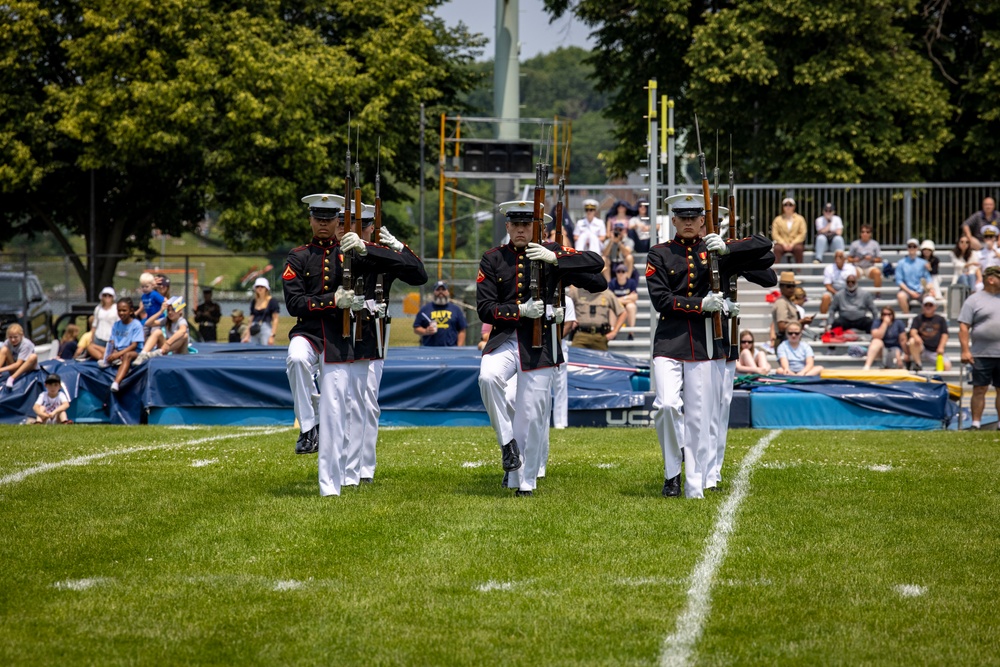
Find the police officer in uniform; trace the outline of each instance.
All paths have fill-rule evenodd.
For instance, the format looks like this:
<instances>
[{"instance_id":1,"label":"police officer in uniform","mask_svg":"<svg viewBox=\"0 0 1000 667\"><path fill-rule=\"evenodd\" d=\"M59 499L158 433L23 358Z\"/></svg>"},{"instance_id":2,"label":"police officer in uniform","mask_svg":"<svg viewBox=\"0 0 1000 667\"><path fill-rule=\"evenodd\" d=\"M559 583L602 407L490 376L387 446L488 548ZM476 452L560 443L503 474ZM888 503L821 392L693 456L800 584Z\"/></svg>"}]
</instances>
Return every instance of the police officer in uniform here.
<instances>
[{"instance_id":1,"label":"police officer in uniform","mask_svg":"<svg viewBox=\"0 0 1000 667\"><path fill-rule=\"evenodd\" d=\"M283 274L286 309L299 320L290 332L290 338L303 337L321 361L319 376L318 422L319 480L321 496L339 495L344 479L343 453L350 433L363 433L363 425L358 422L364 400L369 365L363 343L355 347L354 324L359 317L362 322L373 320L360 312L366 308L364 293L355 295L352 285L343 285L344 254L351 253L353 276L390 272L405 265L405 261L399 253L379 245L368 244L355 233L347 231L338 239L337 221L335 217L314 217L317 208L337 208L337 195L319 194L304 199L310 206L310 222L314 235L313 242L290 251ZM351 335L343 337L342 328L344 316L351 317ZM296 370L297 382L308 385ZM313 206L317 202L325 202L324 206Z\"/></svg>"},{"instance_id":2,"label":"police officer in uniform","mask_svg":"<svg viewBox=\"0 0 1000 667\"><path fill-rule=\"evenodd\" d=\"M608 289L595 293L574 286L567 289L567 298L572 299L575 307L578 325L572 339L572 347L608 350L608 341L614 339L624 324L628 313L612 292Z\"/></svg>"},{"instance_id":3,"label":"police officer in uniform","mask_svg":"<svg viewBox=\"0 0 1000 667\"><path fill-rule=\"evenodd\" d=\"M603 257L594 251L579 251L552 243L530 244L533 214L533 202L512 202L500 203L500 210L505 216L509 242L483 254L477 279L477 310L481 320L492 325L492 332L483 352L479 381L482 398L498 438L509 487L517 489L517 496L532 496L540 466L545 433L548 429L553 368L564 360L553 326L562 320L563 310L551 306L558 281L593 285L603 268ZM542 262L541 301L532 298L530 291L531 261ZM542 319L542 346L532 347L532 331L536 319ZM515 375L517 379L516 396L511 410L505 394L507 384Z\"/></svg>"},{"instance_id":4,"label":"police officer in uniform","mask_svg":"<svg viewBox=\"0 0 1000 667\"><path fill-rule=\"evenodd\" d=\"M714 463L714 448L710 440L712 421L720 407L717 399L724 372L724 361L729 345L726 331L721 345L713 341L711 314L732 306L721 294L710 292L711 271L708 252L718 251L720 271L738 271L745 267L760 268L761 259L771 251L773 242L759 235L727 243L717 233L701 237L705 204L701 195L681 194L666 198L673 211L673 224L677 232L675 238L652 248L647 256L647 285L653 306L659 314L653 344L656 413L654 420L664 459L664 496L679 496L682 455L685 468L685 495L690 498L701 498L708 471Z\"/></svg>"}]
</instances>

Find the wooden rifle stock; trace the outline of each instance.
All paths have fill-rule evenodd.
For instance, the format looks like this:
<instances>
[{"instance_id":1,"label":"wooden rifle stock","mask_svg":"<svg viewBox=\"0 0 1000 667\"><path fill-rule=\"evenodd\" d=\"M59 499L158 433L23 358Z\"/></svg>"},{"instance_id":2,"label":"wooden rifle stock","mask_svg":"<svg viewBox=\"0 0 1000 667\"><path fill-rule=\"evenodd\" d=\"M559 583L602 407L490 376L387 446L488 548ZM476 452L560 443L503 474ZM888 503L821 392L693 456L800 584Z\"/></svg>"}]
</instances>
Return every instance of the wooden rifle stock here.
<instances>
[{"instance_id":1,"label":"wooden rifle stock","mask_svg":"<svg viewBox=\"0 0 1000 667\"><path fill-rule=\"evenodd\" d=\"M706 208L706 230L708 234L714 234L717 227L715 217L716 211L712 208L709 183L705 161L705 156L702 152L699 156L702 178L702 185L704 200ZM718 256L716 252L708 252L711 275L710 284L712 292L720 292L721 284L718 266ZM712 313L714 337L717 341L722 338L723 333L721 312L717 311Z\"/></svg>"},{"instance_id":2,"label":"wooden rifle stock","mask_svg":"<svg viewBox=\"0 0 1000 667\"><path fill-rule=\"evenodd\" d=\"M542 234L544 199L544 166L539 161L536 165L536 182L534 191L532 229L531 243L542 244ZM543 290L541 283L541 261L531 261L529 290L531 298L537 301L542 301ZM544 311L542 317L533 320L532 339L532 348L542 348L542 320L545 316Z\"/></svg>"}]
</instances>

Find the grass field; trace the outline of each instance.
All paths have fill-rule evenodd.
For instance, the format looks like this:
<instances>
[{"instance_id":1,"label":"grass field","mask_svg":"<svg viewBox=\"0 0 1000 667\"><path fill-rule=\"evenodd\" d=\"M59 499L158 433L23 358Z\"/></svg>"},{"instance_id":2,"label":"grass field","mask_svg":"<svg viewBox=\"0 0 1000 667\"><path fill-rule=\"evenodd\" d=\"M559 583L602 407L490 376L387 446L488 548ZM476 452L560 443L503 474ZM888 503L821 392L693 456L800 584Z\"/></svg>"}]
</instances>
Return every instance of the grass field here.
<instances>
[{"instance_id":1,"label":"grass field","mask_svg":"<svg viewBox=\"0 0 1000 667\"><path fill-rule=\"evenodd\" d=\"M997 479L998 437L992 433L733 431L722 493L698 501L662 498L660 452L651 430L579 429L552 432L552 462L535 498L514 498L500 487L497 445L488 429L407 429L382 432L377 482L333 498L319 498L315 457L293 456L294 433L287 429L173 429L157 427L6 427L0 427L0 664L235 664L464 665L997 664L1000 645L1000 496Z\"/></svg>"}]
</instances>

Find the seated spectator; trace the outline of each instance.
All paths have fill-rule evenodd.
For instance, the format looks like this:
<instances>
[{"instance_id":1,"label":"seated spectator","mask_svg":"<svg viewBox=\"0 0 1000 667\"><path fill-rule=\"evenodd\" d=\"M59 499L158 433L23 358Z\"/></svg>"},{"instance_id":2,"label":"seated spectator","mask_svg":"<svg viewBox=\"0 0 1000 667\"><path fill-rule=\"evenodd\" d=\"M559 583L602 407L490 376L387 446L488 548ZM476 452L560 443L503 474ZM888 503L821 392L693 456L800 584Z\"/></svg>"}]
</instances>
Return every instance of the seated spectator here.
<instances>
[{"instance_id":1,"label":"seated spectator","mask_svg":"<svg viewBox=\"0 0 1000 667\"><path fill-rule=\"evenodd\" d=\"M860 238L852 242L847 254L847 259L857 270L861 277L871 279L876 289L876 298L879 298L878 288L882 287L882 258L879 243L872 238L872 226L864 223L860 229Z\"/></svg>"},{"instance_id":2,"label":"seated spectator","mask_svg":"<svg viewBox=\"0 0 1000 667\"><path fill-rule=\"evenodd\" d=\"M780 263L785 253L792 253L795 262L800 264L803 260L804 248L807 232L806 220L795 211L795 200L789 197L782 200L782 213L773 220L772 225L771 237L774 243L775 264Z\"/></svg>"},{"instance_id":3,"label":"seated spectator","mask_svg":"<svg viewBox=\"0 0 1000 667\"><path fill-rule=\"evenodd\" d=\"M899 288L897 299L902 313L909 314L910 301L921 301L925 295L934 295L930 274L926 267L926 263L918 255L919 242L914 237L907 241L907 249L908 255L899 261L896 266L896 281Z\"/></svg>"},{"instance_id":4,"label":"seated spectator","mask_svg":"<svg viewBox=\"0 0 1000 667\"><path fill-rule=\"evenodd\" d=\"M80 345L78 349L84 350L91 359L98 360L104 358L105 348L110 337L112 326L119 320L115 290L110 286L102 289L100 293L100 303L96 306L90 323L92 333L89 343ZM148 289L153 291L153 277L149 274L142 274L149 276Z\"/></svg>"},{"instance_id":5,"label":"seated spectator","mask_svg":"<svg viewBox=\"0 0 1000 667\"><path fill-rule=\"evenodd\" d=\"M962 237L968 239L971 249L980 250L984 245L984 235L981 231L988 225L1000 225L1000 214L996 210L995 200L991 197L984 197L981 210L976 212L963 222L961 230Z\"/></svg>"},{"instance_id":6,"label":"seated spectator","mask_svg":"<svg viewBox=\"0 0 1000 667\"><path fill-rule=\"evenodd\" d=\"M231 313L232 325L228 337L228 343L248 343L250 338L249 326L245 321L245 317L244 312L240 309L234 309Z\"/></svg>"},{"instance_id":7,"label":"seated spectator","mask_svg":"<svg viewBox=\"0 0 1000 667\"><path fill-rule=\"evenodd\" d=\"M93 338L94 329L89 329L80 336L75 361L83 361L92 359L89 353L89 347Z\"/></svg>"},{"instance_id":8,"label":"seated spectator","mask_svg":"<svg viewBox=\"0 0 1000 667\"><path fill-rule=\"evenodd\" d=\"M828 201L824 206L822 215L815 220L815 240L814 263L822 263L824 255L828 247L836 251L845 249L845 243L843 237L844 224L840 216L836 215L834 205Z\"/></svg>"},{"instance_id":9,"label":"seated spectator","mask_svg":"<svg viewBox=\"0 0 1000 667\"><path fill-rule=\"evenodd\" d=\"M777 353L779 367L776 374L782 375L805 376L818 376L824 368L814 365L814 356L811 346L802 340L802 327L797 323L790 323L785 331L787 338L778 346Z\"/></svg>"},{"instance_id":10,"label":"seated spectator","mask_svg":"<svg viewBox=\"0 0 1000 667\"><path fill-rule=\"evenodd\" d=\"M102 368L113 366L118 368L115 378L111 385L111 390L113 394L119 391L121 382L130 370L132 362L137 358L138 351L144 342L143 326L135 317L135 307L130 297L124 297L119 299L117 303L119 319L112 328L111 337L105 349L105 356L97 364Z\"/></svg>"},{"instance_id":11,"label":"seated spectator","mask_svg":"<svg viewBox=\"0 0 1000 667\"><path fill-rule=\"evenodd\" d=\"M166 304L166 317L164 326L154 328L134 362L136 366L143 365L149 358L170 354L188 354L189 325L183 315L186 305L182 297L170 297Z\"/></svg>"},{"instance_id":12,"label":"seated spectator","mask_svg":"<svg viewBox=\"0 0 1000 667\"><path fill-rule=\"evenodd\" d=\"M651 230L648 209L648 202L645 200L641 200L637 203L638 211L636 216L632 217L629 221L629 237L634 241L634 251L644 253L649 251Z\"/></svg>"},{"instance_id":13,"label":"seated spectator","mask_svg":"<svg viewBox=\"0 0 1000 667\"><path fill-rule=\"evenodd\" d=\"M962 236L958 240L955 246L952 250L954 271L951 284L964 284L972 291L980 289L983 282L979 261L979 253L972 251L968 237Z\"/></svg>"},{"instance_id":14,"label":"seated spectator","mask_svg":"<svg viewBox=\"0 0 1000 667\"><path fill-rule=\"evenodd\" d=\"M66 361L74 358L78 349L78 345L79 327L75 324L69 323L60 339L56 359Z\"/></svg>"},{"instance_id":15,"label":"seated spectator","mask_svg":"<svg viewBox=\"0 0 1000 667\"><path fill-rule=\"evenodd\" d=\"M948 339L948 324L943 316L936 314L936 303L933 296L928 295L923 298L922 311L912 319L904 352L907 369L917 372L921 371L924 365L935 368L938 356L942 358L944 370L951 370L951 361L944 353Z\"/></svg>"},{"instance_id":16,"label":"seated spectator","mask_svg":"<svg viewBox=\"0 0 1000 667\"><path fill-rule=\"evenodd\" d=\"M69 422L66 412L70 406L70 399L62 387L60 375L51 374L46 377L45 384L45 391L39 395L33 407L34 417L29 417L27 423L42 424L65 424Z\"/></svg>"},{"instance_id":17,"label":"seated spectator","mask_svg":"<svg viewBox=\"0 0 1000 667\"><path fill-rule=\"evenodd\" d=\"M940 287L939 269L940 261L935 254L935 245L931 239L925 239L920 246L920 256L924 261L931 276L931 280L935 295L940 298L942 295Z\"/></svg>"},{"instance_id":18,"label":"seated spectator","mask_svg":"<svg viewBox=\"0 0 1000 667\"><path fill-rule=\"evenodd\" d=\"M1000 228L993 225L986 225L982 228L983 240L983 246L980 251L979 256L980 269L984 271L991 266L996 266L1000 265L1000 248L997 247L998 234L1000 234Z\"/></svg>"},{"instance_id":19,"label":"seated spectator","mask_svg":"<svg viewBox=\"0 0 1000 667\"><path fill-rule=\"evenodd\" d=\"M775 350L781 342L785 340L785 330L790 323L800 324L800 331L802 325L808 324L813 320L812 316L802 316L793 301L796 287L802 283L797 281L792 271L782 271L779 276L779 284L780 296L774 303L772 307L772 339L770 343Z\"/></svg>"},{"instance_id":20,"label":"seated spectator","mask_svg":"<svg viewBox=\"0 0 1000 667\"><path fill-rule=\"evenodd\" d=\"M739 356L736 362L736 372L739 374L755 374L766 375L770 374L773 370L764 351L759 349L755 349L754 345L755 341L752 332L748 330L745 330L740 333L740 347Z\"/></svg>"},{"instance_id":21,"label":"seated spectator","mask_svg":"<svg viewBox=\"0 0 1000 667\"><path fill-rule=\"evenodd\" d=\"M634 256L633 252L634 242L627 236L626 223L616 221L605 245L602 251L605 262L604 276L606 280L611 281L611 267L623 263L627 268L630 276L634 269Z\"/></svg>"},{"instance_id":22,"label":"seated spectator","mask_svg":"<svg viewBox=\"0 0 1000 667\"><path fill-rule=\"evenodd\" d=\"M857 271L854 265L846 263L846 254L842 249L834 251L834 262L825 268L823 282L825 290L822 298L819 312L823 314L827 313L834 295L845 288L847 278L851 276L857 276Z\"/></svg>"},{"instance_id":23,"label":"seated spectator","mask_svg":"<svg viewBox=\"0 0 1000 667\"><path fill-rule=\"evenodd\" d=\"M615 274L609 282L608 287L618 299L620 304L625 308L627 326L634 327L636 323L638 294L637 289L638 285L636 280L632 278L626 265L619 264L615 266ZM633 333L628 333L628 340L633 340Z\"/></svg>"},{"instance_id":24,"label":"seated spectator","mask_svg":"<svg viewBox=\"0 0 1000 667\"><path fill-rule=\"evenodd\" d=\"M828 318L828 329L839 327L846 329L854 329L864 332L870 332L873 321L878 315L872 294L858 287L858 277L854 275L848 275L846 280L844 289L838 291L832 301Z\"/></svg>"},{"instance_id":25,"label":"seated spectator","mask_svg":"<svg viewBox=\"0 0 1000 667\"><path fill-rule=\"evenodd\" d=\"M576 250L585 251L601 252L606 238L606 227L604 222L597 217L598 202L593 199L585 199L583 203L585 213L585 217L577 221L573 228L573 237Z\"/></svg>"},{"instance_id":26,"label":"seated spectator","mask_svg":"<svg viewBox=\"0 0 1000 667\"><path fill-rule=\"evenodd\" d=\"M883 366L888 369L893 368L902 368L902 361L903 357L902 348L906 335L905 324L895 318L895 312L890 308L886 307L881 310L881 319L872 325L871 334L871 340L863 370L870 370L876 359L880 359Z\"/></svg>"},{"instance_id":27,"label":"seated spectator","mask_svg":"<svg viewBox=\"0 0 1000 667\"><path fill-rule=\"evenodd\" d=\"M0 347L0 376L7 375L6 382L0 390L11 390L17 379L38 368L38 359L33 342L25 337L23 327L19 324L15 323L8 326L6 332L6 339Z\"/></svg>"}]
</instances>

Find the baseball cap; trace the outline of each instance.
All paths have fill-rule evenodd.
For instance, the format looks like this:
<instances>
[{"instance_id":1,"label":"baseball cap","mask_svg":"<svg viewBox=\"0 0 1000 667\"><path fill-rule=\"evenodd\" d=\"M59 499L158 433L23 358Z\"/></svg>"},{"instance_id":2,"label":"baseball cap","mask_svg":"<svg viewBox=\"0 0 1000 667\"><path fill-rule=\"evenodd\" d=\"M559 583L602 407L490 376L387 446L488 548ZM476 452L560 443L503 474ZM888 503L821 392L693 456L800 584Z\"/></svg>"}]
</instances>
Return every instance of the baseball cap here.
<instances>
[{"instance_id":1,"label":"baseball cap","mask_svg":"<svg viewBox=\"0 0 1000 667\"><path fill-rule=\"evenodd\" d=\"M823 210L826 211L831 211L835 210L834 204L832 202L828 202L824 204Z\"/></svg>"},{"instance_id":2,"label":"baseball cap","mask_svg":"<svg viewBox=\"0 0 1000 667\"><path fill-rule=\"evenodd\" d=\"M202 287L202 292L205 293L209 293L213 292L213 287L210 285L206 285Z\"/></svg>"},{"instance_id":3,"label":"baseball cap","mask_svg":"<svg viewBox=\"0 0 1000 667\"><path fill-rule=\"evenodd\" d=\"M61 384L61 379L59 375L54 373L48 375L45 380L44 384L48 385L49 384Z\"/></svg>"},{"instance_id":4,"label":"baseball cap","mask_svg":"<svg viewBox=\"0 0 1000 667\"><path fill-rule=\"evenodd\" d=\"M790 204L794 206L796 203L794 199L790 197L787 197L782 200L782 205Z\"/></svg>"},{"instance_id":5,"label":"baseball cap","mask_svg":"<svg viewBox=\"0 0 1000 667\"><path fill-rule=\"evenodd\" d=\"M436 282L434 286L434 290L443 289L447 290L448 288L448 284L445 280L441 280Z\"/></svg>"},{"instance_id":6,"label":"baseball cap","mask_svg":"<svg viewBox=\"0 0 1000 667\"><path fill-rule=\"evenodd\" d=\"M918 239L914 238L910 238L907 242L907 247L919 247L919 243Z\"/></svg>"},{"instance_id":7,"label":"baseball cap","mask_svg":"<svg viewBox=\"0 0 1000 667\"><path fill-rule=\"evenodd\" d=\"M624 221L617 221L613 223L613 228L618 229L624 229L626 225Z\"/></svg>"},{"instance_id":8,"label":"baseball cap","mask_svg":"<svg viewBox=\"0 0 1000 667\"><path fill-rule=\"evenodd\" d=\"M620 263L615 265L613 271L616 273L620 271L626 271L627 273L627 268L625 264Z\"/></svg>"},{"instance_id":9,"label":"baseball cap","mask_svg":"<svg viewBox=\"0 0 1000 667\"><path fill-rule=\"evenodd\" d=\"M157 284L169 287L171 284L170 277L163 275L157 275Z\"/></svg>"},{"instance_id":10,"label":"baseball cap","mask_svg":"<svg viewBox=\"0 0 1000 667\"><path fill-rule=\"evenodd\" d=\"M231 317L242 317L245 315L244 314L243 310L239 309L234 309L231 313Z\"/></svg>"},{"instance_id":11,"label":"baseball cap","mask_svg":"<svg viewBox=\"0 0 1000 667\"><path fill-rule=\"evenodd\" d=\"M983 271L983 276L985 277L993 275L1000 276L1000 266L996 265L988 267Z\"/></svg>"},{"instance_id":12,"label":"baseball cap","mask_svg":"<svg viewBox=\"0 0 1000 667\"><path fill-rule=\"evenodd\" d=\"M186 306L183 296L176 296L170 298L166 303L176 312L181 312Z\"/></svg>"},{"instance_id":13,"label":"baseball cap","mask_svg":"<svg viewBox=\"0 0 1000 667\"><path fill-rule=\"evenodd\" d=\"M108 295L112 297L112 298L116 297L116 293L113 287L108 286L103 288L100 293L100 296Z\"/></svg>"},{"instance_id":14,"label":"baseball cap","mask_svg":"<svg viewBox=\"0 0 1000 667\"><path fill-rule=\"evenodd\" d=\"M928 239L923 241L920 245L920 250L928 249L934 252L935 248L935 243L931 240Z\"/></svg>"},{"instance_id":15,"label":"baseball cap","mask_svg":"<svg viewBox=\"0 0 1000 667\"><path fill-rule=\"evenodd\" d=\"M922 300L922 303L925 304L931 303L932 304L936 304L936 300L934 296L930 295L925 295Z\"/></svg>"},{"instance_id":16,"label":"baseball cap","mask_svg":"<svg viewBox=\"0 0 1000 667\"><path fill-rule=\"evenodd\" d=\"M253 284L254 288L259 287L263 287L270 291L270 286L268 280L264 277L258 277Z\"/></svg>"}]
</instances>

